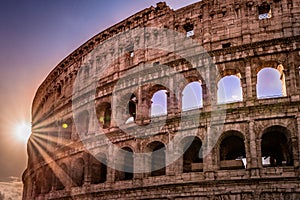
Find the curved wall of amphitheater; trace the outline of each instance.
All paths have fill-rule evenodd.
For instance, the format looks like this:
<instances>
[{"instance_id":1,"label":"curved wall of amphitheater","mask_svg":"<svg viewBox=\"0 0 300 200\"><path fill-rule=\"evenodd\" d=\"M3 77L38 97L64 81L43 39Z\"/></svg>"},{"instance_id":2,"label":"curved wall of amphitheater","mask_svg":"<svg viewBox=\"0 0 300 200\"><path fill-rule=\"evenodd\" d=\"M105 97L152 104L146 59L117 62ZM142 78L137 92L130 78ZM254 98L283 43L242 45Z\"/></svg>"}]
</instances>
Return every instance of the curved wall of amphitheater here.
<instances>
[{"instance_id":1,"label":"curved wall of amphitheater","mask_svg":"<svg viewBox=\"0 0 300 200\"><path fill-rule=\"evenodd\" d=\"M28 166L23 175L24 190L23 200L40 199L209 199L300 199L300 171L299 167L300 149L300 0L242 1L238 0L216 1L204 0L177 10L172 10L164 2L143 10L93 37L58 64L39 87L32 105L32 135L28 143ZM89 54L103 43L118 34L141 27L156 27L175 31L198 43L206 50L214 64L209 70L212 75L202 74L192 67L190 61L201 55L193 52L189 58L174 56L174 52L158 51L151 49L134 49L146 41L157 40L156 30L140 37L131 38L131 42L118 46L119 57L112 59L113 47L108 46L95 62L111 63L108 67L97 79L95 91L89 89L88 85L74 98L75 79L80 76L81 85L85 86L85 79L93 78L93 72L87 66L92 64L89 59ZM160 65L168 66L186 79L182 83L172 78L168 80L178 87L177 95L162 84L136 84L134 74L122 88L138 85L131 95L125 97L125 109L120 111L125 120L132 117L133 122L122 125L127 130L135 126L145 127L154 121L163 121L164 127L143 132L140 138L127 134L114 117L112 109L113 92L118 81L140 64L153 66L147 70L146 82L169 75L158 71ZM278 73L282 86L281 96L259 97L257 91L258 75L264 68L273 69ZM242 99L225 103L218 103L218 83L222 78L234 75L241 83ZM186 111L182 109L182 93L185 86L192 82L201 83L202 101L201 106ZM150 116L152 94L161 90L166 90L167 114L163 116ZM122 157L120 166L128 171L113 167L117 162L115 150L107 143L113 143L125 151L134 153L151 152L162 149L162 154L158 157L153 153L143 160L129 154ZM144 163L164 162L177 150L183 154L163 168L143 172ZM203 157L205 140L211 132L218 134L212 147ZM215 107L224 115L221 127L215 124L219 117L213 113ZM90 97L94 103L95 115L89 109L85 109ZM180 133L183 139L172 145L167 145ZM191 116L199 121L183 120L182 116ZM189 131L195 133L194 137L190 137ZM207 85L207 76L211 84Z\"/></svg>"}]
</instances>

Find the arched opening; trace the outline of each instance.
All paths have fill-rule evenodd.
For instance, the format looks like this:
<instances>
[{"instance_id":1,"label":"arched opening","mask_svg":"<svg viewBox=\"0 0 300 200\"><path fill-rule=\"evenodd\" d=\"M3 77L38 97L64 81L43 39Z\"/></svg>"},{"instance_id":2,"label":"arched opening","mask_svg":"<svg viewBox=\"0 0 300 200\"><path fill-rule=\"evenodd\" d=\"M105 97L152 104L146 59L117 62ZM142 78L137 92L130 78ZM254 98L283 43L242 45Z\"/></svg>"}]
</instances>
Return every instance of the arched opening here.
<instances>
[{"instance_id":1,"label":"arched opening","mask_svg":"<svg viewBox=\"0 0 300 200\"><path fill-rule=\"evenodd\" d=\"M222 140L220 144L220 149L219 153L220 157L220 168L223 169L241 169L246 168L246 156L245 149L244 138L240 133L236 132L230 132L232 133L227 133L228 135L224 138Z\"/></svg>"},{"instance_id":2,"label":"arched opening","mask_svg":"<svg viewBox=\"0 0 300 200\"><path fill-rule=\"evenodd\" d=\"M201 146L202 148L202 143L200 139L197 137L190 136L183 139L183 172L190 172L203 171L203 156Z\"/></svg>"},{"instance_id":3,"label":"arched opening","mask_svg":"<svg viewBox=\"0 0 300 200\"><path fill-rule=\"evenodd\" d=\"M182 93L182 110L185 111L189 110L196 109L203 107L203 106L202 87L200 82L199 81L196 81L189 83L184 89Z\"/></svg>"},{"instance_id":4,"label":"arched opening","mask_svg":"<svg viewBox=\"0 0 300 200\"><path fill-rule=\"evenodd\" d=\"M112 114L111 107L110 103L102 103L101 105L97 107L97 117L99 121L101 126L104 128L109 128L111 125L111 116Z\"/></svg>"},{"instance_id":5,"label":"arched opening","mask_svg":"<svg viewBox=\"0 0 300 200\"><path fill-rule=\"evenodd\" d=\"M40 173L39 171L35 177L35 193L37 196L41 194L42 192L42 180L39 178L44 176L43 175L43 174L40 170Z\"/></svg>"},{"instance_id":6,"label":"arched opening","mask_svg":"<svg viewBox=\"0 0 300 200\"><path fill-rule=\"evenodd\" d=\"M106 156L102 154L97 154L95 159L95 157L92 157L91 160L91 184L96 184L103 183L106 181L107 171L106 160Z\"/></svg>"},{"instance_id":7,"label":"arched opening","mask_svg":"<svg viewBox=\"0 0 300 200\"><path fill-rule=\"evenodd\" d=\"M156 141L151 143L147 146L151 152L151 161L150 159L151 165L151 176L158 176L165 175L166 173L166 160L165 149L166 149L164 144L160 142Z\"/></svg>"},{"instance_id":8,"label":"arched opening","mask_svg":"<svg viewBox=\"0 0 300 200\"><path fill-rule=\"evenodd\" d=\"M292 147L290 139L290 138L286 136L289 135L284 127L276 126L267 129L264 133L262 137L261 147L262 161L263 166L292 166L293 164Z\"/></svg>"},{"instance_id":9,"label":"arched opening","mask_svg":"<svg viewBox=\"0 0 300 200\"><path fill-rule=\"evenodd\" d=\"M65 185L61 182L61 179L65 177L60 177L54 176L54 190L63 190L65 189ZM67 173L67 166L65 164L61 164L60 168L65 172Z\"/></svg>"},{"instance_id":10,"label":"arched opening","mask_svg":"<svg viewBox=\"0 0 300 200\"><path fill-rule=\"evenodd\" d=\"M286 96L285 75L284 77L283 69L284 71L282 64L277 67L279 69L270 68L266 68L262 69L258 72L257 79L257 98L261 99L266 98L275 98L279 97Z\"/></svg>"},{"instance_id":11,"label":"arched opening","mask_svg":"<svg viewBox=\"0 0 300 200\"><path fill-rule=\"evenodd\" d=\"M76 125L77 130L78 128L78 133L81 134L87 135L89 130L89 113L86 111L81 112L78 116L76 116L77 127Z\"/></svg>"},{"instance_id":12,"label":"arched opening","mask_svg":"<svg viewBox=\"0 0 300 200\"><path fill-rule=\"evenodd\" d=\"M167 115L167 90L157 90L153 95L151 101L152 102L151 107L151 117L158 116Z\"/></svg>"},{"instance_id":13,"label":"arched opening","mask_svg":"<svg viewBox=\"0 0 300 200\"><path fill-rule=\"evenodd\" d=\"M117 181L124 180L129 180L133 179L134 175L134 162L133 153L132 149L128 147L123 147L118 156L117 165L119 165L118 168L119 170L116 171L116 179Z\"/></svg>"},{"instance_id":14,"label":"arched opening","mask_svg":"<svg viewBox=\"0 0 300 200\"><path fill-rule=\"evenodd\" d=\"M229 103L243 101L243 97L241 83L239 75L228 75L230 76L226 76L219 80L218 84L217 99L218 104Z\"/></svg>"},{"instance_id":15,"label":"arched opening","mask_svg":"<svg viewBox=\"0 0 300 200\"><path fill-rule=\"evenodd\" d=\"M136 111L137 97L133 94L132 94L128 103L128 111L129 117L126 121L125 124L130 123L135 121L136 117Z\"/></svg>"},{"instance_id":16,"label":"arched opening","mask_svg":"<svg viewBox=\"0 0 300 200\"><path fill-rule=\"evenodd\" d=\"M75 160L73 164L72 171L72 179L76 187L77 186L82 186L84 183L84 160L81 158L79 158Z\"/></svg>"},{"instance_id":17,"label":"arched opening","mask_svg":"<svg viewBox=\"0 0 300 200\"><path fill-rule=\"evenodd\" d=\"M42 189L42 193L48 193L50 192L52 188L53 174L53 173L50 167L47 166L44 170L43 182Z\"/></svg>"},{"instance_id":18,"label":"arched opening","mask_svg":"<svg viewBox=\"0 0 300 200\"><path fill-rule=\"evenodd\" d=\"M186 32L186 37L190 37L194 36L194 25L190 23L188 23L184 25L184 28Z\"/></svg>"},{"instance_id":19,"label":"arched opening","mask_svg":"<svg viewBox=\"0 0 300 200\"><path fill-rule=\"evenodd\" d=\"M269 3L265 2L260 5L258 7L259 20L267 19L272 17L271 7Z\"/></svg>"},{"instance_id":20,"label":"arched opening","mask_svg":"<svg viewBox=\"0 0 300 200\"><path fill-rule=\"evenodd\" d=\"M111 107L106 107L104 114L104 122L103 127L105 128L110 127L111 123Z\"/></svg>"},{"instance_id":21,"label":"arched opening","mask_svg":"<svg viewBox=\"0 0 300 200\"><path fill-rule=\"evenodd\" d=\"M70 140L72 135L72 128L73 126L72 119L69 119L65 121L61 124L61 137L67 140Z\"/></svg>"}]
</instances>

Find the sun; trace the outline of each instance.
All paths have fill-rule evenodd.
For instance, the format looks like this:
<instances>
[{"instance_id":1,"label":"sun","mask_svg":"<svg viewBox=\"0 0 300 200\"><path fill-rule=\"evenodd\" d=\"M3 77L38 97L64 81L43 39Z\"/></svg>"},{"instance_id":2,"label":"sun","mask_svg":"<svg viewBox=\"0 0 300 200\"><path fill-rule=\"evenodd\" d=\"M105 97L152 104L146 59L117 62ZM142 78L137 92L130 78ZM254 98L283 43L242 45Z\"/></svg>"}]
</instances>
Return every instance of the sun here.
<instances>
[{"instance_id":1,"label":"sun","mask_svg":"<svg viewBox=\"0 0 300 200\"><path fill-rule=\"evenodd\" d=\"M27 142L30 136L31 132L31 127L30 123L25 122L21 122L17 124L16 125L14 133L16 138L17 139L22 142Z\"/></svg>"}]
</instances>

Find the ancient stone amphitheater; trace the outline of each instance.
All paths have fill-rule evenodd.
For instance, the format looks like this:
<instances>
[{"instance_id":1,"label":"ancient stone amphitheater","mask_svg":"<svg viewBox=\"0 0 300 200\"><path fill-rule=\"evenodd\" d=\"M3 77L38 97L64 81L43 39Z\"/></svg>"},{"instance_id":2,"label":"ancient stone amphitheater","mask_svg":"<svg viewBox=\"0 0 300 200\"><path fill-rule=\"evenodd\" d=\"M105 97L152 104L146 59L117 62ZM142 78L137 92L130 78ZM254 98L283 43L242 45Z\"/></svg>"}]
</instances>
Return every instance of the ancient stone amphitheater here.
<instances>
[{"instance_id":1,"label":"ancient stone amphitheater","mask_svg":"<svg viewBox=\"0 0 300 200\"><path fill-rule=\"evenodd\" d=\"M300 0L225 0L204 0L174 11L163 2L139 12L93 37L58 64L39 87L32 105L32 134L28 143L28 166L23 175L24 189L23 200L42 199L236 199L300 199L300 28Z\"/></svg>"}]
</instances>

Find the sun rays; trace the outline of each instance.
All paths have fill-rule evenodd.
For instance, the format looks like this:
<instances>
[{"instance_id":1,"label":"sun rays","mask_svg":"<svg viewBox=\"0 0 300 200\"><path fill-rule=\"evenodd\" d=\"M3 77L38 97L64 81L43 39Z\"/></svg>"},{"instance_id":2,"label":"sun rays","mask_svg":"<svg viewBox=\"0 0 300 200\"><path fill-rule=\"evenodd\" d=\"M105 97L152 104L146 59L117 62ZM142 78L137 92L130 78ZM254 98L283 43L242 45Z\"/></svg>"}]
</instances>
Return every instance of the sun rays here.
<instances>
[{"instance_id":1,"label":"sun rays","mask_svg":"<svg viewBox=\"0 0 300 200\"><path fill-rule=\"evenodd\" d=\"M49 135L49 134L33 132L33 133L30 138L28 144L28 148L32 150L34 152L30 152L31 156L35 156L34 162L35 161L36 162L44 163L40 161L44 161L47 165L50 170L46 170L47 171L48 175L51 180L45 180L40 177L36 177L36 181L41 182L42 187L49 183L52 185L49 187L56 187L59 182L64 186L62 187L69 187L74 185L74 182L71 177L66 170L62 168L62 163L57 163L53 157L49 152L53 152L57 148L70 142L70 140L68 139L60 138L56 135ZM45 169L42 169L44 173ZM45 181L44 183L42 182Z\"/></svg>"}]
</instances>

